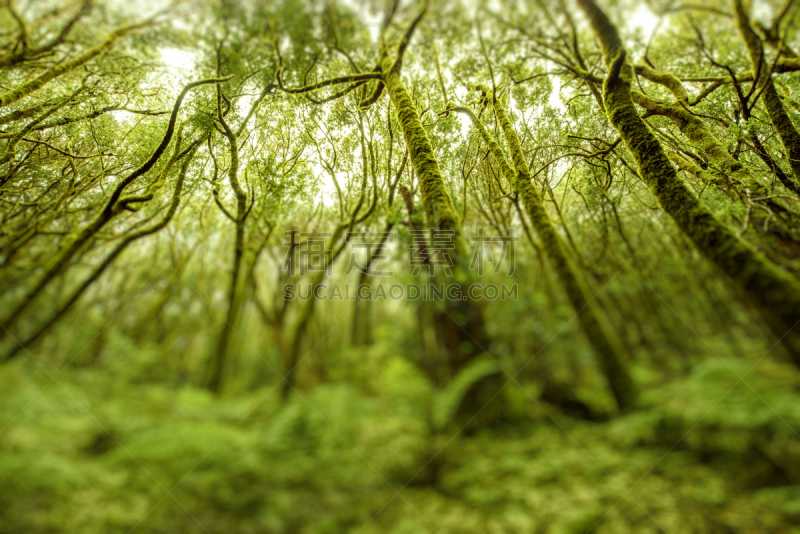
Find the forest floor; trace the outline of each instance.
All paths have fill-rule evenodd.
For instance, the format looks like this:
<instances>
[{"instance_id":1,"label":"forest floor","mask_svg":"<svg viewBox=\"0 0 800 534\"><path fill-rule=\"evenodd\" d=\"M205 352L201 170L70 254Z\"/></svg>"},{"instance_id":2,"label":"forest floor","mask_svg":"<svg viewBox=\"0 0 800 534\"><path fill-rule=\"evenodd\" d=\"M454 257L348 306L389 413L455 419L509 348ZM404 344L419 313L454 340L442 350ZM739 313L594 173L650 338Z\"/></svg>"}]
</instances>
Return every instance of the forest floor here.
<instances>
[{"instance_id":1,"label":"forest floor","mask_svg":"<svg viewBox=\"0 0 800 534\"><path fill-rule=\"evenodd\" d=\"M64 370L54 382L49 374L18 365L0 367L0 424L0 530L4 532L306 532L489 533L800 532L800 436L800 378L793 368L764 360L754 368L746 362L729 365L713 359L697 366L688 378L647 392L640 411L601 423L570 418L555 407L531 402L527 420L465 435L454 427L433 434L427 421L424 386L412 367L399 360L388 366L375 392L343 384L320 385L297 394L281 408L276 387L218 399L201 389L126 382L104 369Z\"/></svg>"}]
</instances>

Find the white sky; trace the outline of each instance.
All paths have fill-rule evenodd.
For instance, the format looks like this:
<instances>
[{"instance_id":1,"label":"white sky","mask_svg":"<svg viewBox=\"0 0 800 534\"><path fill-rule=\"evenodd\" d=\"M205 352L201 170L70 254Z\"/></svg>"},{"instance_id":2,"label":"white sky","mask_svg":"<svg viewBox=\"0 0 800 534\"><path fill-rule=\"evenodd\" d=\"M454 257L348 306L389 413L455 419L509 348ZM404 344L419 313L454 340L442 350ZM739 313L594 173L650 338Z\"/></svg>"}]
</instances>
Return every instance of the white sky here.
<instances>
[{"instance_id":1,"label":"white sky","mask_svg":"<svg viewBox=\"0 0 800 534\"><path fill-rule=\"evenodd\" d=\"M642 31L647 37L655 26L657 24L658 18L649 8L646 3L642 3L634 11L628 21L628 25L630 29L638 29Z\"/></svg>"}]
</instances>

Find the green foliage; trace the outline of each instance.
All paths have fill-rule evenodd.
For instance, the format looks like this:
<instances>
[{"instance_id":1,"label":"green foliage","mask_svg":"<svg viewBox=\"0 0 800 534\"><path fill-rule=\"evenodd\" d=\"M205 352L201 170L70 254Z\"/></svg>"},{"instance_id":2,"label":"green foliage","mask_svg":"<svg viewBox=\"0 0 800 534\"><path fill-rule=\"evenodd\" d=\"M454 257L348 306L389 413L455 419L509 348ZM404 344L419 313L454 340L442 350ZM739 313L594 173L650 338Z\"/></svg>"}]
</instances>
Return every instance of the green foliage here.
<instances>
[{"instance_id":1,"label":"green foliage","mask_svg":"<svg viewBox=\"0 0 800 534\"><path fill-rule=\"evenodd\" d=\"M233 525L244 531L352 531L366 525L366 532L427 528L426 521L439 532L521 531L574 532L626 532L653 529L657 524L679 533L760 524L765 530L778 529L797 514L798 485L769 486L746 498L753 484L764 484L764 477L795 476L798 451L789 426L798 424L797 373L762 361L748 375L747 382L764 400L752 395L745 384L730 388L753 364L728 366L712 358L684 380L648 392L645 410L602 424L583 422L555 414L555 420L483 432L469 438L431 433L425 413L411 407L419 403L419 390L402 387L412 369L398 361L383 369L377 394L365 395L347 384L318 387L276 410L274 390L261 389L244 396L220 400L199 389L126 384L91 371L67 371L52 385L45 373L33 380L14 367L2 368L3 416L10 418L43 386L47 386L5 432L0 454L4 530L102 532L140 528L151 531L200 529L192 516L207 529ZM429 488L412 484L382 509L398 489L414 479L436 452L437 484ZM756 449L786 460L778 467Z\"/></svg>"},{"instance_id":2,"label":"green foliage","mask_svg":"<svg viewBox=\"0 0 800 534\"><path fill-rule=\"evenodd\" d=\"M381 1L175 1L148 20L150 5L120 1L14 0L0 8L0 302L0 532L486 533L797 532L800 521L800 379L796 338L800 229L793 142L800 115L798 26L783 2L760 0L744 15L726 2L611 1L549 2L398 2L392 14ZM513 288L513 298L384 298L393 288L454 282L462 292L472 283ZM430 227L452 231L453 276L428 272L418 239ZM164 142L177 97L186 84L218 76L223 80L192 89L174 118L175 136ZM328 271L302 264L313 246L329 252ZM303 299L311 286L341 290L337 299ZM354 246L361 236L392 235L383 245ZM502 256L501 243L472 237L519 237ZM765 70L755 82L751 71L763 49ZM376 298L352 297L360 283ZM156 153L151 170L132 174Z\"/></svg>"},{"instance_id":3,"label":"green foliage","mask_svg":"<svg viewBox=\"0 0 800 534\"><path fill-rule=\"evenodd\" d=\"M487 357L473 360L465 367L450 381L445 390L438 394L434 400L432 411L432 420L435 428L442 429L452 422L464 399L470 389L478 386L481 380L489 376L500 372L496 363Z\"/></svg>"}]
</instances>

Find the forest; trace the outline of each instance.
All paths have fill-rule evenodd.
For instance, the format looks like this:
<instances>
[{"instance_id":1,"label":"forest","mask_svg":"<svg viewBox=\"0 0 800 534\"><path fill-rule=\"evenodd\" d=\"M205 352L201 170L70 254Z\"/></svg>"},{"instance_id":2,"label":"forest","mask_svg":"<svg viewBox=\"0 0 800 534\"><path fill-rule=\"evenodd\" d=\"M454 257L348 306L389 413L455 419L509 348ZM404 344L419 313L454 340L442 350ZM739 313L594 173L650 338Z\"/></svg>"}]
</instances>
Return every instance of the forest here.
<instances>
[{"instance_id":1,"label":"forest","mask_svg":"<svg viewBox=\"0 0 800 534\"><path fill-rule=\"evenodd\" d=\"M1 0L0 22L0 532L7 533L593 533L800 533L800 0Z\"/></svg>"}]
</instances>

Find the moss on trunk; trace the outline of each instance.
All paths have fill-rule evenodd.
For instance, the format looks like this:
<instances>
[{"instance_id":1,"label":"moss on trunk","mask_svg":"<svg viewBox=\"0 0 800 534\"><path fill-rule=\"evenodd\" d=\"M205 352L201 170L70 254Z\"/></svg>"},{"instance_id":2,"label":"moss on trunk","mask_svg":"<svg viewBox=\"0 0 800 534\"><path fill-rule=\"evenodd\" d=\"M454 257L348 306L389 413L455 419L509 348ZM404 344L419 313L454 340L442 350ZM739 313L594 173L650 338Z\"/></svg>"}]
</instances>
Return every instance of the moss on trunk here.
<instances>
[{"instance_id":1,"label":"moss on trunk","mask_svg":"<svg viewBox=\"0 0 800 534\"><path fill-rule=\"evenodd\" d=\"M176 127L177 117L184 99L190 90L201 85L221 83L231 78L220 79L212 78L187 84L176 99L166 131L161 142L147 161L127 176L116 185L102 209L95 217L93 221L66 238L60 249L44 266L43 273L17 304L4 318L0 324L4 330L3 334L20 319L22 313L67 264L90 240L94 236L129 205L141 202L141 198L136 196L122 198L125 189L140 177L150 171L162 156L171 142Z\"/></svg>"},{"instance_id":2,"label":"moss on trunk","mask_svg":"<svg viewBox=\"0 0 800 534\"><path fill-rule=\"evenodd\" d=\"M38 90L51 81L78 68L104 53L122 37L138 28L142 27L142 23L117 29L111 32L99 43L71 59L58 64L39 76L23 84L0 95L0 107L5 107Z\"/></svg>"},{"instance_id":3,"label":"moss on trunk","mask_svg":"<svg viewBox=\"0 0 800 534\"><path fill-rule=\"evenodd\" d=\"M595 349L601 366L618 405L622 409L632 408L637 396L635 386L625 366L624 350L615 333L599 309L575 266L566 253L562 242L538 192L533 184L531 174L519 140L500 100L493 97L491 89L485 86L478 86L489 102L493 104L495 114L510 148L515 169L509 164L501 147L491 136L477 116L468 109L449 107L455 111L465 112L470 118L509 182L514 184L543 246L545 252L572 306L589 341Z\"/></svg>"},{"instance_id":4,"label":"moss on trunk","mask_svg":"<svg viewBox=\"0 0 800 534\"><path fill-rule=\"evenodd\" d=\"M469 268L469 255L462 235L459 217L448 191L431 143L420 120L419 114L401 78L402 53L409 41L407 35L397 59L393 59L385 49L382 53L380 66L386 91L390 97L397 116L412 165L418 176L422 198L429 226L437 230L454 232L452 242L455 246L450 255L454 263L452 278L447 281L459 285L462 295L468 295L468 288L472 280ZM454 374L470 361L484 353L489 344L489 340L482 308L479 303L468 300L446 299L441 310L444 315L439 322L439 331L448 349L451 370ZM470 423L479 413L481 421L495 419L502 416L493 400L502 387L501 376L494 374L485 379L480 387L476 387L464 399L458 416ZM485 409L491 403L493 408Z\"/></svg>"},{"instance_id":5,"label":"moss on trunk","mask_svg":"<svg viewBox=\"0 0 800 534\"><path fill-rule=\"evenodd\" d=\"M795 364L800 365L800 336L795 327L800 320L800 285L792 276L773 264L735 235L731 229L717 219L691 192L678 175L657 139L637 112L631 97L631 86L633 72L616 29L603 11L591 0L579 0L602 46L605 60L609 70L603 93L607 116L636 160L640 175L664 209L702 254L726 273L751 300L775 335L789 350Z\"/></svg>"},{"instance_id":6,"label":"moss on trunk","mask_svg":"<svg viewBox=\"0 0 800 534\"><path fill-rule=\"evenodd\" d=\"M752 29L749 19L741 0L733 0L733 6L739 31L746 45L751 61L754 74L757 78L757 85L762 91L762 101L769 117L785 149L794 178L795 186L800 182L800 135L786 112L771 76L772 67L766 59L764 54L762 42Z\"/></svg>"},{"instance_id":7,"label":"moss on trunk","mask_svg":"<svg viewBox=\"0 0 800 534\"><path fill-rule=\"evenodd\" d=\"M655 100L635 90L630 92L632 100L638 105L651 112L668 117L675 123L686 137L721 170L724 175L732 179L732 184L740 184L745 187L744 195L756 198L770 196L769 192L748 169L743 164L732 157L725 147L716 137L702 119L693 114L679 103L669 104ZM713 180L718 185L722 185L719 181ZM665 76L672 76L663 73L659 73Z\"/></svg>"}]
</instances>

